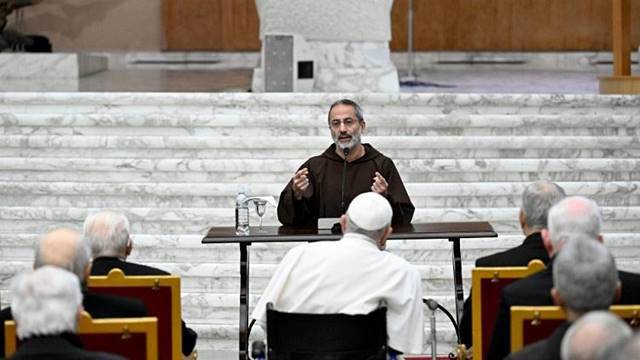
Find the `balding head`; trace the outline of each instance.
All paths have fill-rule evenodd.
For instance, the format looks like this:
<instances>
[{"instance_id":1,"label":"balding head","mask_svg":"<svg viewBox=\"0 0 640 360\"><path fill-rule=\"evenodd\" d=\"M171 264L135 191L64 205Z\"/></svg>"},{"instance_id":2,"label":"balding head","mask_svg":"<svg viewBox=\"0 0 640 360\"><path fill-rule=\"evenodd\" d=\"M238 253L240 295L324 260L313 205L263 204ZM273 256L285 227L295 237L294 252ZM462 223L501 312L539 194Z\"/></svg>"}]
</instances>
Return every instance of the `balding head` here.
<instances>
[{"instance_id":1,"label":"balding head","mask_svg":"<svg viewBox=\"0 0 640 360\"><path fill-rule=\"evenodd\" d=\"M632 337L632 330L628 324L612 313L608 311L596 311L588 313L575 322L567 332L562 340L561 349L561 355L563 360L599 360L610 359L609 356L603 356L611 346L619 344Z\"/></svg>"},{"instance_id":2,"label":"balding head","mask_svg":"<svg viewBox=\"0 0 640 360\"><path fill-rule=\"evenodd\" d=\"M74 229L68 228L62 228L51 231L42 237L36 249L34 264L34 268L39 268L46 265L59 267L67 270L77 275L80 281L83 282L88 274L88 269L91 258L89 248L82 240L79 232Z\"/></svg>"},{"instance_id":3,"label":"balding head","mask_svg":"<svg viewBox=\"0 0 640 360\"><path fill-rule=\"evenodd\" d=\"M553 206L550 210L548 216L548 228L541 233L543 237L548 251L552 255L559 250L562 245L566 240L575 235L584 235L590 238L595 239L602 240L601 231L602 223L602 219L599 207L593 200L580 196L566 197Z\"/></svg>"}]
</instances>

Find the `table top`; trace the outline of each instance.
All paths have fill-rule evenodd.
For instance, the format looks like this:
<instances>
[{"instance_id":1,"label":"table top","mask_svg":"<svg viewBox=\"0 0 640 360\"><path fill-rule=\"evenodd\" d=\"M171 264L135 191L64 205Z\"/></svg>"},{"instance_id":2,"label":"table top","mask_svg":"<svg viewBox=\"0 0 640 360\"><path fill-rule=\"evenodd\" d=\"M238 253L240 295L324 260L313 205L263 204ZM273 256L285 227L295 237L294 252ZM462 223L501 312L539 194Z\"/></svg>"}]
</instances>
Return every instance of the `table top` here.
<instances>
[{"instance_id":1,"label":"table top","mask_svg":"<svg viewBox=\"0 0 640 360\"><path fill-rule=\"evenodd\" d=\"M202 244L231 243L274 242L294 242L339 240L342 234L332 234L329 229L319 229L315 227L285 226L264 226L261 232L257 227L250 227L250 235L235 235L235 227L212 227L202 240ZM444 222L442 223L424 223L394 226L394 232L390 235L389 240L412 239L416 240L464 238L498 237L490 223L486 222Z\"/></svg>"}]
</instances>

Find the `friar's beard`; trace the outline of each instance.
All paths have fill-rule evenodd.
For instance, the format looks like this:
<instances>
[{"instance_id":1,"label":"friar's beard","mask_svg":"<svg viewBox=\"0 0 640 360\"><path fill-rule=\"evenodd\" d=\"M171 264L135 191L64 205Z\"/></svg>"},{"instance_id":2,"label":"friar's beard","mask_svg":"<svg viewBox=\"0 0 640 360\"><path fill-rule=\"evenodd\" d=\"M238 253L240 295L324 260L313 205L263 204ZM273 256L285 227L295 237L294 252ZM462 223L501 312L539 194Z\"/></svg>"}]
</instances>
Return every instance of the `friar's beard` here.
<instances>
[{"instance_id":1,"label":"friar's beard","mask_svg":"<svg viewBox=\"0 0 640 360\"><path fill-rule=\"evenodd\" d=\"M351 137L350 141L346 142L347 143L339 141L340 134L332 139L335 141L333 142L337 145L335 146L341 150L343 150L346 148L352 149L359 144L360 144L361 140L361 133L358 133L350 135Z\"/></svg>"}]
</instances>

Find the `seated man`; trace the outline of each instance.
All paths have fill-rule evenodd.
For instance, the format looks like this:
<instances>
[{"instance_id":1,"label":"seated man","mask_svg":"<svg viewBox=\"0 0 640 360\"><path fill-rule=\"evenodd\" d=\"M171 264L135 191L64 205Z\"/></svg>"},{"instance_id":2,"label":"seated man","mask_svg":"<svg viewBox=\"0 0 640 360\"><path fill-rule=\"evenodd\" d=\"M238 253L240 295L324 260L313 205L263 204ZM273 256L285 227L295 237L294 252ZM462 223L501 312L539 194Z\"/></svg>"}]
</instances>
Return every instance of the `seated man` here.
<instances>
[{"instance_id":1,"label":"seated man","mask_svg":"<svg viewBox=\"0 0 640 360\"><path fill-rule=\"evenodd\" d=\"M561 345L561 358L564 360L604 360L612 358L605 353L609 351L619 351L621 343L631 338L633 333L629 325L617 316L609 311L594 311L584 315L571 326L563 338Z\"/></svg>"},{"instance_id":2,"label":"seated man","mask_svg":"<svg viewBox=\"0 0 640 360\"><path fill-rule=\"evenodd\" d=\"M554 303L565 310L567 320L558 327L549 338L531 344L520 351L509 355L506 359L523 359L560 360L561 342L565 333L571 324L587 312L598 310L607 310L621 290L614 258L603 244L588 238L584 235L575 235L575 238L568 237L566 245L562 248L554 261L553 274L553 286L551 293Z\"/></svg>"},{"instance_id":3,"label":"seated man","mask_svg":"<svg viewBox=\"0 0 640 360\"><path fill-rule=\"evenodd\" d=\"M606 349L601 359L612 360L640 360L640 332L636 332L630 339L624 340L618 343L614 344Z\"/></svg>"},{"instance_id":4,"label":"seated man","mask_svg":"<svg viewBox=\"0 0 640 360\"><path fill-rule=\"evenodd\" d=\"M90 250L81 239L78 231L68 228L61 228L50 232L43 237L36 248L34 264L35 269L48 265L55 266L65 269L75 274L82 285L83 299L83 308L94 318L125 317L142 317L147 316L146 307L140 300L112 295L93 293L87 290L86 281L90 272L91 261ZM0 321L11 320L11 307L3 309L0 313ZM4 342L0 343L0 357L4 356ZM4 327L0 325L0 338L4 338Z\"/></svg>"},{"instance_id":5,"label":"seated man","mask_svg":"<svg viewBox=\"0 0 640 360\"><path fill-rule=\"evenodd\" d=\"M83 350L80 339L75 335L79 316L82 310L82 295L78 278L66 270L51 266L45 266L31 272L18 275L14 280L11 287L11 310L16 323L17 336L23 341L17 351L10 359L99 359L110 360L125 359L119 356Z\"/></svg>"},{"instance_id":6,"label":"seated man","mask_svg":"<svg viewBox=\"0 0 640 360\"><path fill-rule=\"evenodd\" d=\"M600 242L604 241L601 233L602 221L600 210L595 202L582 196L567 197L552 207L548 216L548 228L542 231L543 241L551 259L546 269L509 285L502 290L499 311L493 331L488 355L488 359L503 359L510 351L510 307L517 305L541 306L554 304L550 291L553 286L553 280L552 276L555 256L569 238L583 239ZM616 303L623 304L640 304L640 275L623 271L618 271L618 276L622 285L620 300Z\"/></svg>"},{"instance_id":7,"label":"seated man","mask_svg":"<svg viewBox=\"0 0 640 360\"><path fill-rule=\"evenodd\" d=\"M528 185L522 195L522 203L519 214L519 223L525 238L522 244L514 248L477 259L474 266L479 267L526 266L532 259L539 259L546 265L549 261L549 257L542 240L541 231L546 228L549 209L565 196L565 190L551 181L540 180ZM461 341L469 347L472 345L472 301L470 295L464 303L464 310L460 325Z\"/></svg>"},{"instance_id":8,"label":"seated man","mask_svg":"<svg viewBox=\"0 0 640 360\"><path fill-rule=\"evenodd\" d=\"M84 238L91 248L93 255L93 262L90 275L107 275L109 271L115 268L121 269L125 275L171 275L167 272L153 267L124 261L131 252L133 245L130 233L130 227L128 219L122 214L109 211L104 211L87 216L84 223ZM182 354L189 357L194 350L197 338L197 333L185 325L182 320Z\"/></svg>"},{"instance_id":9,"label":"seated man","mask_svg":"<svg viewBox=\"0 0 640 360\"><path fill-rule=\"evenodd\" d=\"M288 312L326 314L330 313L355 314L366 314L380 307L387 307L387 330L390 348L406 353L421 353L423 342L423 317L421 279L417 269L401 258L384 250L386 241L391 231L392 208L384 197L373 191L356 196L340 220L345 235L338 241L318 242L301 245L290 250L281 262L254 310L252 316L262 328L266 329L266 304L272 302L276 310Z\"/></svg>"}]
</instances>

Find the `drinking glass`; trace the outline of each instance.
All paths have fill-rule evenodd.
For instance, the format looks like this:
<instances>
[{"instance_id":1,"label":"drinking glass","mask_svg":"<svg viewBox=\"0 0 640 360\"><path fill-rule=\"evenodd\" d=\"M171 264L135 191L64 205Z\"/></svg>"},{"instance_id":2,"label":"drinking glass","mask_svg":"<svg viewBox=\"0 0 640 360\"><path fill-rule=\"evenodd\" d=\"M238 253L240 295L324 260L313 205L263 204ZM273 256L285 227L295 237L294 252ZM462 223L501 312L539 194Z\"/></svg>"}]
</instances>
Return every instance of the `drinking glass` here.
<instances>
[{"instance_id":1,"label":"drinking glass","mask_svg":"<svg viewBox=\"0 0 640 360\"><path fill-rule=\"evenodd\" d=\"M259 199L255 199L254 202L256 209L257 214L259 217L259 232L263 232L262 224L263 222L263 217L265 214L267 201Z\"/></svg>"}]
</instances>

